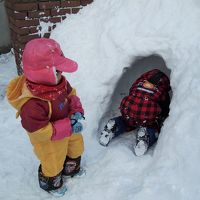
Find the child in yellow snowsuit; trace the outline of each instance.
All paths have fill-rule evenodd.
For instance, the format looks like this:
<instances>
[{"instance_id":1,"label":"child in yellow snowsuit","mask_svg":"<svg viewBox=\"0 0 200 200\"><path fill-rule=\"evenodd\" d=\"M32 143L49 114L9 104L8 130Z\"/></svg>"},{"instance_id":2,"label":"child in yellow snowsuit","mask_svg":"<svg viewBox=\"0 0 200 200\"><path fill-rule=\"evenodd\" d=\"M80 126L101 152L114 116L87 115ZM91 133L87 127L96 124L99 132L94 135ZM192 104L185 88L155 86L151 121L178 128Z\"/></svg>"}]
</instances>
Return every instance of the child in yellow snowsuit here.
<instances>
[{"instance_id":1,"label":"child in yellow snowsuit","mask_svg":"<svg viewBox=\"0 0 200 200\"><path fill-rule=\"evenodd\" d=\"M23 63L24 75L17 77L10 82L7 89L7 98L11 105L18 111L16 116L20 115L23 128L27 131L35 153L41 164L38 171L38 175L40 187L56 196L63 196L66 190L66 187L63 183L63 176L72 176L80 172L80 168L81 156L84 150L83 138L80 132L81 132L83 128L80 120L84 118L83 116L84 112L80 100L76 95L75 89L73 89L69 83L61 73L64 72L73 72L77 70L77 63L65 57L62 52L58 43L51 39L41 38L39 39L35 39L27 43L24 50L22 61Z\"/></svg>"}]
</instances>

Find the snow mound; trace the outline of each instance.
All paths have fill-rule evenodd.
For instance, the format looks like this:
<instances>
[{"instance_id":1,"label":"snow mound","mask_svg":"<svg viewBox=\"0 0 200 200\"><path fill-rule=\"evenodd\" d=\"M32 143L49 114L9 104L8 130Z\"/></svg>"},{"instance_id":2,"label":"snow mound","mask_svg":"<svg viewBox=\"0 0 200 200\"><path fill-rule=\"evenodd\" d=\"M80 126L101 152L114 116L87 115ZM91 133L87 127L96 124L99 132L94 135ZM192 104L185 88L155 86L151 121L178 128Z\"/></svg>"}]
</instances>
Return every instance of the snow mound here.
<instances>
[{"instance_id":1,"label":"snow mound","mask_svg":"<svg viewBox=\"0 0 200 200\"><path fill-rule=\"evenodd\" d=\"M96 0L93 4L82 10L79 15L71 17L58 27L51 37L60 42L66 56L73 58L79 63L79 71L75 74L66 74L66 76L77 89L86 110L87 126L85 130L87 163L90 163L94 157L101 157L101 154L110 155L109 161L102 157L99 161L111 169L119 167L124 172L124 164L120 162L116 166L114 160L124 157L128 159L128 155L125 149L117 157L113 156L122 145L120 141L126 138L120 138L107 149L99 150L98 144L96 137L100 120L107 111L113 94L114 89L123 73L125 67L130 67L132 62L139 56L146 57L156 54L161 56L164 60L167 67L171 72L170 80L173 91L173 96L170 108L170 116L166 121L162 130L158 143L155 148L152 156L150 162L143 172L132 171L129 167L125 170L128 174L121 174L125 180L121 181L121 187L120 191L126 191L126 195L123 197L119 195L117 199L194 199L198 199L200 190L198 182L200 178L200 173L198 172L199 158L200 151L198 125L200 121L199 114L199 87L200 82L199 73L199 65L200 61L199 52L200 29L198 25L200 14L200 5L198 1L179 0L159 1L152 0L136 1L128 0L125 2L121 0L117 2L114 0L106 1ZM142 174L142 182L137 185L134 179L130 180L131 173L138 174ZM114 190L107 182L108 192L108 196L112 197ZM134 160L133 165L141 165L135 160L134 156L130 154L130 159ZM105 177L112 177L114 183L115 181L110 173ZM127 187L126 183L127 177L130 182Z\"/></svg>"},{"instance_id":2,"label":"snow mound","mask_svg":"<svg viewBox=\"0 0 200 200\"><path fill-rule=\"evenodd\" d=\"M78 72L64 75L76 89L85 109L85 127L84 131L85 145L85 151L82 164L87 170L87 175L82 179L69 179L67 183L69 191L62 199L78 200L86 200L90 199L101 200L151 200L159 199L164 200L174 199L179 200L200 200L200 188L199 184L200 176L199 168L200 142L199 125L200 121L199 112L200 89L199 67L200 59L199 55L200 49L200 29L199 25L200 13L200 4L198 0L170 0L166 1L156 0L117 0L106 1L96 0L93 3L83 9L76 15L70 16L53 31L52 37L60 43L64 53L68 57L76 60L79 64ZM104 122L109 116L110 108L117 113L117 104L112 103L120 100L120 93L116 93L121 83L125 89L126 81L131 81L131 77L126 79L126 72L134 73L134 77L149 67L153 67L150 60L155 54L160 58L154 64L159 64L170 76L173 93L170 109L170 114L163 127L157 144L143 157L135 157L132 151L135 138L133 132L114 139L106 149L98 144L98 132ZM1 137L0 144L1 150L0 154L1 166L0 171L1 179L0 184L1 188L0 199L5 200L46 199L53 198L39 189L37 179L37 170L39 163L32 152L32 148L25 132L22 128L19 120L15 121L15 112L8 104L5 98L0 101L0 111ZM9 56L9 63L0 56L1 76L0 84L5 85L14 74L9 67L13 62L13 57ZM141 63L137 65L138 57L148 61L151 66L144 67Z\"/></svg>"}]
</instances>

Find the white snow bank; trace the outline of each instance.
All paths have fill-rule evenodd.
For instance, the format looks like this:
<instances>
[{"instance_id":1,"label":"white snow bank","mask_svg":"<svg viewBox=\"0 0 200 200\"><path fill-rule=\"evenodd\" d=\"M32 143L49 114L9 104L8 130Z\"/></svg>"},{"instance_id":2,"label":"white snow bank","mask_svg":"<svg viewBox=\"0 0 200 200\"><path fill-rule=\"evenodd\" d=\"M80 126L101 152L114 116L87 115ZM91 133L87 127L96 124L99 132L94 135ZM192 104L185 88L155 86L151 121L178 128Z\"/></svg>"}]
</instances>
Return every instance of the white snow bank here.
<instances>
[{"instance_id":1,"label":"white snow bank","mask_svg":"<svg viewBox=\"0 0 200 200\"><path fill-rule=\"evenodd\" d=\"M200 179L200 174L198 171L200 147L199 146L199 138L198 125L200 121L199 114L199 87L200 80L199 75L200 29L199 25L200 9L199 1L177 0L162 1L154 0L133 1L129 0L125 2L121 0L117 2L113 0L107 1L96 0L93 4L82 10L78 17L74 16L67 20L54 31L52 37L60 42L65 54L79 62L79 72L75 74L65 75L76 87L85 107L87 120L87 129L85 129L86 147L86 155L95 157L95 150L97 157L104 153L112 156L121 145L114 144L98 153L98 142L96 142L96 136L100 119L105 112L117 82L120 78L124 67L130 66L130 63L138 56L148 56L154 54L162 56L171 72L171 84L173 91L173 97L171 105L170 117L166 121L151 161L143 172L143 182L134 188L135 180L130 181L129 188L121 181L121 187L120 191L126 191L125 199L193 199L199 199L200 195L200 187L198 183ZM122 151L120 155L108 160L102 158L98 161L109 167L118 167L114 164L116 159L127 157L127 152ZM108 190L107 195L113 195L112 184L106 183ZM140 174L143 170L133 171L129 168L125 168L129 173ZM118 166L119 170L124 164L120 162ZM114 183L115 181L110 173L105 177L112 177ZM96 147L94 145L90 148L90 143L96 143ZM132 165L140 165L135 160ZM88 165L92 160L87 160ZM125 180L127 175L122 175Z\"/></svg>"},{"instance_id":2,"label":"white snow bank","mask_svg":"<svg viewBox=\"0 0 200 200\"><path fill-rule=\"evenodd\" d=\"M11 78L16 75L17 68L16 70L15 65L14 57L12 57L12 53L11 52L7 54L0 55L0 100L4 98L5 96L5 90L6 86Z\"/></svg>"},{"instance_id":3,"label":"white snow bank","mask_svg":"<svg viewBox=\"0 0 200 200\"><path fill-rule=\"evenodd\" d=\"M81 98L86 114L86 119L84 133L86 150L83 159L83 165L87 170L87 176L80 180L69 179L67 183L69 191L62 199L81 200L93 199L98 200L153 200L157 199L162 200L174 199L179 200L200 200L200 188L199 184L200 176L199 168L200 140L199 127L200 119L199 115L200 85L199 71L200 33L199 21L200 17L200 4L198 0L170 0L166 1L156 0L111 0L107 1L95 0L94 3L81 10L79 14L71 16L56 28L52 35L61 45L66 56L76 60L79 64L79 72L71 74L65 74L70 83L77 88L78 94ZM115 88L121 78L125 68L132 66L133 61L139 56L147 57L156 53L162 57L171 73L170 79L173 92L170 115L164 125L157 145L153 148L143 157L135 157L132 151L134 140L134 134L130 133L115 139L108 148L104 148L99 145L97 139L97 133L102 118L107 111ZM15 112L4 99L0 101L0 122L1 126L0 155L1 164L0 171L1 178L0 185L0 199L6 200L45 199L54 199L39 189L37 181L37 172L38 162L32 152L32 148L24 131L20 125L20 121L15 121ZM134 71L138 73L142 71L139 66ZM6 68L5 74L9 72ZM0 83L5 80L0 79Z\"/></svg>"}]
</instances>

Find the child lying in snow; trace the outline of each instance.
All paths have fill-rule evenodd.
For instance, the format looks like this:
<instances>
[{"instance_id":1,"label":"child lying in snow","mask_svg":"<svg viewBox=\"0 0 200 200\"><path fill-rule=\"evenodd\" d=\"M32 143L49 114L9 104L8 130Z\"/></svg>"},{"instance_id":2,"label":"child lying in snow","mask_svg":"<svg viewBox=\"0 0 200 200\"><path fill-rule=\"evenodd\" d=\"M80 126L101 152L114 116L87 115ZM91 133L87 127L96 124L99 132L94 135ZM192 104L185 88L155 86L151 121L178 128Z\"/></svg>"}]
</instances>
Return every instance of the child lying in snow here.
<instances>
[{"instance_id":1,"label":"child lying in snow","mask_svg":"<svg viewBox=\"0 0 200 200\"><path fill-rule=\"evenodd\" d=\"M137 130L136 143L134 147L134 151L137 156L143 155L147 151L149 147L153 145L157 140L161 127L169 112L170 96L169 98L170 84L168 77L162 72L157 69L154 69L145 73L133 83L132 87L130 88L129 95L122 99L120 107L121 116L115 117L109 120L101 134L99 141L102 146L107 146L112 139L125 132L134 130L135 129Z\"/></svg>"},{"instance_id":2,"label":"child lying in snow","mask_svg":"<svg viewBox=\"0 0 200 200\"><path fill-rule=\"evenodd\" d=\"M76 175L81 173L80 168L81 156L84 149L83 139L81 134L82 128L82 124L78 121L83 118L83 114L84 112L80 100L76 95L75 89L73 89L69 83L61 73L66 72L70 73L77 70L77 63L65 57L62 52L58 43L51 39L42 38L31 40L25 47L22 60L23 62L24 76L19 76L11 81L8 87L7 92L8 101L18 110L18 115L20 115L23 128L27 131L35 153L40 162L38 173L39 184L41 188L55 196L60 196L64 195L67 189L63 182L63 177Z\"/></svg>"}]
</instances>

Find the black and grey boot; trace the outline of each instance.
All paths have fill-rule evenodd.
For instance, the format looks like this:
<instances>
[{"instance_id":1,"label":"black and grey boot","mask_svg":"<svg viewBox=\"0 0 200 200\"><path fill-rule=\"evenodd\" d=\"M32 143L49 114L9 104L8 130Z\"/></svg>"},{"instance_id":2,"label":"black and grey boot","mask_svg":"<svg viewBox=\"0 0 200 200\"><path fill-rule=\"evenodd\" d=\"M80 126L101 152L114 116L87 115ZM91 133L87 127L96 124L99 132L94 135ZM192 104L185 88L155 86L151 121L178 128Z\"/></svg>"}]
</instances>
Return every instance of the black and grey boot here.
<instances>
[{"instance_id":1,"label":"black and grey boot","mask_svg":"<svg viewBox=\"0 0 200 200\"><path fill-rule=\"evenodd\" d=\"M99 143L103 146L107 146L112 139L113 138L115 137L116 128L116 124L115 120L112 119L111 118L105 126L104 129L101 133L99 140Z\"/></svg>"},{"instance_id":2,"label":"black and grey boot","mask_svg":"<svg viewBox=\"0 0 200 200\"><path fill-rule=\"evenodd\" d=\"M80 167L81 161L81 156L80 156L76 158L71 158L67 156L65 162L64 161L64 165L63 169L62 174L64 177L68 177L81 176L85 174L86 173L84 169Z\"/></svg>"},{"instance_id":3,"label":"black and grey boot","mask_svg":"<svg viewBox=\"0 0 200 200\"><path fill-rule=\"evenodd\" d=\"M149 137L146 127L140 127L137 132L136 141L136 143L134 147L134 151L137 156L140 156L145 154L148 149L149 145Z\"/></svg>"},{"instance_id":4,"label":"black and grey boot","mask_svg":"<svg viewBox=\"0 0 200 200\"><path fill-rule=\"evenodd\" d=\"M58 175L57 175L53 177L48 177L44 176L44 174L42 172L41 166L40 164L38 171L38 178L40 187L44 190L48 192L54 196L59 197L63 196L67 190L66 186L64 184L63 186L63 182L62 177L60 172Z\"/></svg>"}]
</instances>

